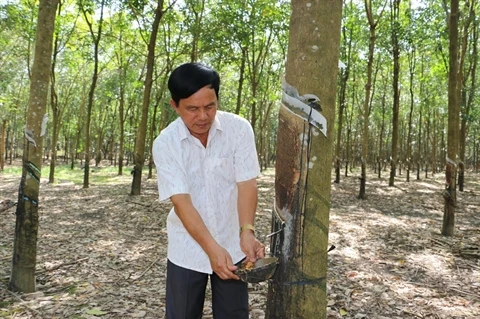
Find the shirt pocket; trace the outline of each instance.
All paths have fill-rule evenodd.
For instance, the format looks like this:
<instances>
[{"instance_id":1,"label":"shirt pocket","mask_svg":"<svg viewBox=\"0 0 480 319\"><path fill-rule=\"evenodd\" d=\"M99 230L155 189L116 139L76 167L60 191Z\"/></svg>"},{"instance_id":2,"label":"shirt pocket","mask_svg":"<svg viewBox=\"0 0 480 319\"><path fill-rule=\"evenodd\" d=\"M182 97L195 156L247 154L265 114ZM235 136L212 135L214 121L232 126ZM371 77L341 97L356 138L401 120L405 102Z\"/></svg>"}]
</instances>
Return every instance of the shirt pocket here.
<instances>
[{"instance_id":1,"label":"shirt pocket","mask_svg":"<svg viewBox=\"0 0 480 319\"><path fill-rule=\"evenodd\" d=\"M212 160L211 170L214 181L218 182L235 183L236 180L235 175L235 171L234 160L233 156L223 158L219 157Z\"/></svg>"}]
</instances>

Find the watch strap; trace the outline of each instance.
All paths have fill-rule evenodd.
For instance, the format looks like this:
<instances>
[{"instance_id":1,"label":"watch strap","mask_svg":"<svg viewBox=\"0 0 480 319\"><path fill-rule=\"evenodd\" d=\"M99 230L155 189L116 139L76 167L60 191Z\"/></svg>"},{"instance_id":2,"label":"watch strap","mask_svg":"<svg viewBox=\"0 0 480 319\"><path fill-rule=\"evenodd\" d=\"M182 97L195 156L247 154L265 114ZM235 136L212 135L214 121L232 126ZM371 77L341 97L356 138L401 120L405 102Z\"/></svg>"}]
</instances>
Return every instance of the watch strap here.
<instances>
[{"instance_id":1,"label":"watch strap","mask_svg":"<svg viewBox=\"0 0 480 319\"><path fill-rule=\"evenodd\" d=\"M251 231L255 232L255 226L251 224L244 224L246 225L242 225L240 228L240 235L243 231L248 230L253 230Z\"/></svg>"}]
</instances>

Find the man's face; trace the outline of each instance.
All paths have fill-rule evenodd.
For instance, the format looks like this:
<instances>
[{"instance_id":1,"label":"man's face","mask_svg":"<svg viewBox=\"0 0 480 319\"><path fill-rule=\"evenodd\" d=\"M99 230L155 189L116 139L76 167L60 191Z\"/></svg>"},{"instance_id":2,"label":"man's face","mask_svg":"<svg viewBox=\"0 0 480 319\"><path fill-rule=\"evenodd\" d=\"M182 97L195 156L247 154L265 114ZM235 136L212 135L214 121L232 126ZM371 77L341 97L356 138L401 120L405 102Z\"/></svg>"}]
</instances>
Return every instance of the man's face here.
<instances>
[{"instance_id":1,"label":"man's face","mask_svg":"<svg viewBox=\"0 0 480 319\"><path fill-rule=\"evenodd\" d=\"M177 106L172 99L170 103L189 130L191 134L201 140L207 140L209 130L213 123L216 113L218 101L214 90L208 86L205 86L189 97L179 101Z\"/></svg>"}]
</instances>

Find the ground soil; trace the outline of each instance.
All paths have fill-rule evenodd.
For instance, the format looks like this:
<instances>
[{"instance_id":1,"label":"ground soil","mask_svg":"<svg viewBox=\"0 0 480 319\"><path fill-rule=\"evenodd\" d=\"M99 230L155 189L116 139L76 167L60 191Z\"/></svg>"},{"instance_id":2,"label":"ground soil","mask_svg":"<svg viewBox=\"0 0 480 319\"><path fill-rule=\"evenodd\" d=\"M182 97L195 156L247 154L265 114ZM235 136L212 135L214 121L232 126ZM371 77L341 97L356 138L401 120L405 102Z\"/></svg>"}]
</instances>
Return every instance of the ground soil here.
<instances>
[{"instance_id":1,"label":"ground soil","mask_svg":"<svg viewBox=\"0 0 480 319\"><path fill-rule=\"evenodd\" d=\"M480 318L480 175L467 172L465 192L458 193L455 236L449 238L441 236L440 231L442 225L444 176L440 174L419 180L405 181L405 176L398 175L394 187L389 187L387 171L384 178L374 177L373 172L367 179L366 200L356 199L359 189L358 174L352 173L338 184L332 182L329 243L337 247L329 253L328 286L328 318ZM37 261L37 292L29 294L12 293L7 290L13 244L15 220L15 206L0 213L0 318L163 318L166 257L166 238L165 221L170 205L157 202L156 181L144 179L141 196L129 196L131 178L129 174L125 176L111 176L103 182L86 189L67 180L60 180L52 185L42 178L40 200L40 222ZM260 198L256 223L260 239L270 232L271 218L274 195L274 170L264 171L259 180ZM267 283L250 284L251 318L265 318ZM0 200L16 200L20 177L0 173ZM208 299L204 309L204 318L213 318ZM102 169L96 169L95 174L102 174Z\"/></svg>"}]
</instances>

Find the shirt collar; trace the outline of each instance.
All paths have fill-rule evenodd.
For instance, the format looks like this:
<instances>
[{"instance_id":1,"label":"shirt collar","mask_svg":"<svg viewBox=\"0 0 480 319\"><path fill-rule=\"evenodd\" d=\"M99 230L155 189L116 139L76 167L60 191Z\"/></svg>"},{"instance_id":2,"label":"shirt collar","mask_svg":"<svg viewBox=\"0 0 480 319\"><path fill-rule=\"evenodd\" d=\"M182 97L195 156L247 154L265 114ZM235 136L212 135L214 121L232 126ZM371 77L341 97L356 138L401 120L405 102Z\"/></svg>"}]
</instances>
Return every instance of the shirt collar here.
<instances>
[{"instance_id":1,"label":"shirt collar","mask_svg":"<svg viewBox=\"0 0 480 319\"><path fill-rule=\"evenodd\" d=\"M184 123L182 119L179 116L178 134L179 138L181 141L188 138L191 134L187 127ZM209 132L209 140L215 136L217 130L222 131L223 131L220 120L218 116L218 110Z\"/></svg>"}]
</instances>

